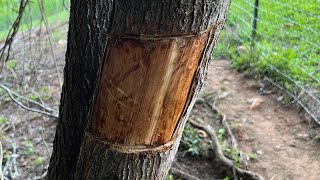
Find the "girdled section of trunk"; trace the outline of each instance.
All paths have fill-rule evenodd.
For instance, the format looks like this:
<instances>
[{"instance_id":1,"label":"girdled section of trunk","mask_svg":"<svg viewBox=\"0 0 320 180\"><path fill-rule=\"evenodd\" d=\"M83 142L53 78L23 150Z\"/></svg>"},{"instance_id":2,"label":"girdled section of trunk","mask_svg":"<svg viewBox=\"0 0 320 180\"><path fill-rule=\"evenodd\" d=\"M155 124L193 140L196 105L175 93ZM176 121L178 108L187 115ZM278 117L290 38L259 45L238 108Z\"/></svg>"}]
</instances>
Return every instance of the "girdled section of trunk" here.
<instances>
[{"instance_id":1,"label":"girdled section of trunk","mask_svg":"<svg viewBox=\"0 0 320 180\"><path fill-rule=\"evenodd\" d=\"M141 37L137 38L133 37L115 37L109 38L105 56L97 90L96 100L93 105L93 109L91 117L90 133L113 142L130 145L143 145L147 146L160 145L164 144L171 140L179 120L185 107L192 81L203 54L204 48L207 43L209 36L209 32L199 34L176 37Z\"/></svg>"},{"instance_id":2,"label":"girdled section of trunk","mask_svg":"<svg viewBox=\"0 0 320 180\"><path fill-rule=\"evenodd\" d=\"M120 0L113 4L114 8L108 40L92 107L89 117L89 124L86 137L83 143L77 168L76 179L164 179L166 176L178 147L184 125L193 106L195 99L201 88L205 77L212 50L216 43L225 20L230 1L187 1L172 1L168 4L161 1L130 1Z\"/></svg>"}]
</instances>

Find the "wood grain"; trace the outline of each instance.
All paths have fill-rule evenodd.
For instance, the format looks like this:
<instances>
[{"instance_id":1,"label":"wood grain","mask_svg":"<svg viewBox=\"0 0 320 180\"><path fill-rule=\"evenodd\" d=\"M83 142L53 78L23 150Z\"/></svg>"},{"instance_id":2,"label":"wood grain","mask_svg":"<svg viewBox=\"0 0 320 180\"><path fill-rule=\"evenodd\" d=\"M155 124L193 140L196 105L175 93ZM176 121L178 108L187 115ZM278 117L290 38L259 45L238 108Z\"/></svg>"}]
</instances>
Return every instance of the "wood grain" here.
<instances>
[{"instance_id":1,"label":"wood grain","mask_svg":"<svg viewBox=\"0 0 320 180\"><path fill-rule=\"evenodd\" d=\"M108 44L99 81L95 103L92 111L90 129L90 133L112 142L131 145L155 145L164 144L170 141L185 106L193 78L203 53L204 48L208 39L208 33L201 34L187 37L161 38L132 38L128 37L118 38L109 38Z\"/></svg>"}]
</instances>

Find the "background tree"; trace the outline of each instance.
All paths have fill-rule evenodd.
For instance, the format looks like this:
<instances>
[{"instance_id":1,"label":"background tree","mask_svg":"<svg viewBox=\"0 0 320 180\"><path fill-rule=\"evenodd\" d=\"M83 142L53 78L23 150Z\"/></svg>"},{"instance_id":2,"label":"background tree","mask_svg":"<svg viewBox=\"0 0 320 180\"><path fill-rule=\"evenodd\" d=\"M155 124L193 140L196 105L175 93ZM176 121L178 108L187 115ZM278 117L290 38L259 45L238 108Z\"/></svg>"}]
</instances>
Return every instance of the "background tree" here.
<instances>
[{"instance_id":1,"label":"background tree","mask_svg":"<svg viewBox=\"0 0 320 180\"><path fill-rule=\"evenodd\" d=\"M90 121L82 148L81 155L77 170L76 178L84 178L88 179L107 178L111 179L128 178L160 179L165 177L177 150L184 125L205 77L212 50L216 43L225 20L230 1L219 0L213 1L198 0L136 1L119 0L115 1L108 0L102 1L90 0L86 1L72 1L69 27L64 84L60 109L60 116L54 144L54 148L47 179L73 179L85 130L90 102L93 96L98 72L100 68L102 72L99 79L95 98L89 118Z\"/></svg>"}]
</instances>

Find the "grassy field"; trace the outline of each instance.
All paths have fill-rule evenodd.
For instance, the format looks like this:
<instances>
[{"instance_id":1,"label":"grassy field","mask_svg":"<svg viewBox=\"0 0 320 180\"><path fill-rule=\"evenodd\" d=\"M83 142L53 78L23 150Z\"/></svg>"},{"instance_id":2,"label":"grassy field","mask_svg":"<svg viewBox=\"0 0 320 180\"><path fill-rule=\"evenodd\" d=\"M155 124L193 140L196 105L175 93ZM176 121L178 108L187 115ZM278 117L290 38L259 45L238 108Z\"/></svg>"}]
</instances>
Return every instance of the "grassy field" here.
<instances>
[{"instance_id":1,"label":"grassy field","mask_svg":"<svg viewBox=\"0 0 320 180\"><path fill-rule=\"evenodd\" d=\"M8 31L17 17L20 3L20 0L0 0L0 41L7 35ZM53 22L62 21L67 21L69 16L68 10L69 4L69 0L47 0L43 0L44 10L45 8L45 14L49 23ZM25 13L23 17L21 27L20 25L20 30L24 31L30 28L39 26L41 18L41 13L39 4L42 0L35 1L30 1L30 2L26 9ZM64 1L66 7L63 6Z\"/></svg>"},{"instance_id":2,"label":"grassy field","mask_svg":"<svg viewBox=\"0 0 320 180\"><path fill-rule=\"evenodd\" d=\"M266 76L270 78L291 92L297 94L303 88L307 89L312 88L319 88L320 84L320 22L320 1L294 0L280 0L260 1L258 12L259 16L257 35L255 39L255 46L251 47L252 40L251 36L252 32L252 28L254 4L254 0L233 0L228 19L227 25L220 39L220 42L215 53L215 57L222 57L232 59L234 68L241 71L253 72L257 75Z\"/></svg>"}]
</instances>

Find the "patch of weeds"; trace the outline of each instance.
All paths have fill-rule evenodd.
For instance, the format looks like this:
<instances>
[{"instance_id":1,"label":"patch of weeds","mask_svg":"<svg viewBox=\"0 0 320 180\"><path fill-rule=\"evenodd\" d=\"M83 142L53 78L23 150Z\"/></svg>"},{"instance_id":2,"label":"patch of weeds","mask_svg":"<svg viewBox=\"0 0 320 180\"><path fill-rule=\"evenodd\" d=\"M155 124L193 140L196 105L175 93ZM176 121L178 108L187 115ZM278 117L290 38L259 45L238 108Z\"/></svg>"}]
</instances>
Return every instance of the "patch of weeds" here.
<instances>
[{"instance_id":1,"label":"patch of weeds","mask_svg":"<svg viewBox=\"0 0 320 180\"><path fill-rule=\"evenodd\" d=\"M22 143L26 146L25 151L25 152L27 155L31 155L35 153L35 149L32 142L28 140L27 140Z\"/></svg>"},{"instance_id":2,"label":"patch of weeds","mask_svg":"<svg viewBox=\"0 0 320 180\"><path fill-rule=\"evenodd\" d=\"M221 35L220 36L218 45L215 50L213 56L217 59L231 59L233 55L233 52L236 51L236 47L238 47L234 45L239 45L242 43L229 31L222 31Z\"/></svg>"},{"instance_id":3,"label":"patch of weeds","mask_svg":"<svg viewBox=\"0 0 320 180\"><path fill-rule=\"evenodd\" d=\"M242 123L236 122L231 122L230 124L230 128L233 130L238 130L242 127Z\"/></svg>"},{"instance_id":4,"label":"patch of weeds","mask_svg":"<svg viewBox=\"0 0 320 180\"><path fill-rule=\"evenodd\" d=\"M0 88L0 96L4 95L6 91L4 89Z\"/></svg>"},{"instance_id":5,"label":"patch of weeds","mask_svg":"<svg viewBox=\"0 0 320 180\"><path fill-rule=\"evenodd\" d=\"M1 126L7 123L8 122L8 118L1 116L0 117L0 126Z\"/></svg>"},{"instance_id":6,"label":"patch of weeds","mask_svg":"<svg viewBox=\"0 0 320 180\"><path fill-rule=\"evenodd\" d=\"M252 152L248 152L244 154L251 160L254 160L258 159L258 154Z\"/></svg>"},{"instance_id":7,"label":"patch of weeds","mask_svg":"<svg viewBox=\"0 0 320 180\"><path fill-rule=\"evenodd\" d=\"M15 68L17 63L16 60L10 60L6 62L8 68L12 69L13 71Z\"/></svg>"},{"instance_id":8,"label":"patch of weeds","mask_svg":"<svg viewBox=\"0 0 320 180\"><path fill-rule=\"evenodd\" d=\"M202 137L199 134L196 129L192 127L189 123L187 123L184 129L182 138L181 143L183 149L187 149L185 151L189 153L194 156L200 155L204 156L208 154L208 145L204 142Z\"/></svg>"},{"instance_id":9,"label":"patch of weeds","mask_svg":"<svg viewBox=\"0 0 320 180\"><path fill-rule=\"evenodd\" d=\"M246 157L246 160L256 160L258 157L259 156L255 153L248 152L250 153L245 152L241 152L237 149L232 147L230 148L226 139L226 132L225 128L220 128L218 131L218 139L222 149L225 156L234 161L236 166L241 167L243 166L243 158Z\"/></svg>"},{"instance_id":10,"label":"patch of weeds","mask_svg":"<svg viewBox=\"0 0 320 180\"><path fill-rule=\"evenodd\" d=\"M172 174L169 174L166 179L169 180L173 180L174 179Z\"/></svg>"},{"instance_id":11,"label":"patch of weeds","mask_svg":"<svg viewBox=\"0 0 320 180\"><path fill-rule=\"evenodd\" d=\"M35 95L31 94L33 95L29 95L28 98L34 101L39 101L39 97Z\"/></svg>"},{"instance_id":12,"label":"patch of weeds","mask_svg":"<svg viewBox=\"0 0 320 180\"><path fill-rule=\"evenodd\" d=\"M223 113L221 111L217 111L215 114L216 118L218 119L222 119L223 117ZM222 130L221 129L221 131L222 131Z\"/></svg>"},{"instance_id":13,"label":"patch of weeds","mask_svg":"<svg viewBox=\"0 0 320 180\"><path fill-rule=\"evenodd\" d=\"M223 92L227 91L226 87L222 85L219 86L219 91Z\"/></svg>"},{"instance_id":14,"label":"patch of weeds","mask_svg":"<svg viewBox=\"0 0 320 180\"><path fill-rule=\"evenodd\" d=\"M201 91L200 97L205 99L213 95L214 93L210 91L202 90L204 91Z\"/></svg>"},{"instance_id":15,"label":"patch of weeds","mask_svg":"<svg viewBox=\"0 0 320 180\"><path fill-rule=\"evenodd\" d=\"M220 128L218 131L218 138L221 143L225 138L225 134L226 132L225 128Z\"/></svg>"},{"instance_id":16,"label":"patch of weeds","mask_svg":"<svg viewBox=\"0 0 320 180\"><path fill-rule=\"evenodd\" d=\"M41 97L43 100L47 100L50 99L53 93L53 89L52 91L48 86L42 86L40 90Z\"/></svg>"},{"instance_id":17,"label":"patch of weeds","mask_svg":"<svg viewBox=\"0 0 320 180\"><path fill-rule=\"evenodd\" d=\"M36 166L41 165L45 162L45 158L39 156L35 158L32 162L33 165Z\"/></svg>"},{"instance_id":18,"label":"patch of weeds","mask_svg":"<svg viewBox=\"0 0 320 180\"><path fill-rule=\"evenodd\" d=\"M223 150L225 155L229 158L233 160L234 162L235 160L236 165L239 167L241 167L241 154L237 149L233 148L224 148Z\"/></svg>"},{"instance_id":19,"label":"patch of weeds","mask_svg":"<svg viewBox=\"0 0 320 180\"><path fill-rule=\"evenodd\" d=\"M54 41L58 41L62 39L65 39L65 34L60 31L54 31L52 34Z\"/></svg>"}]
</instances>

